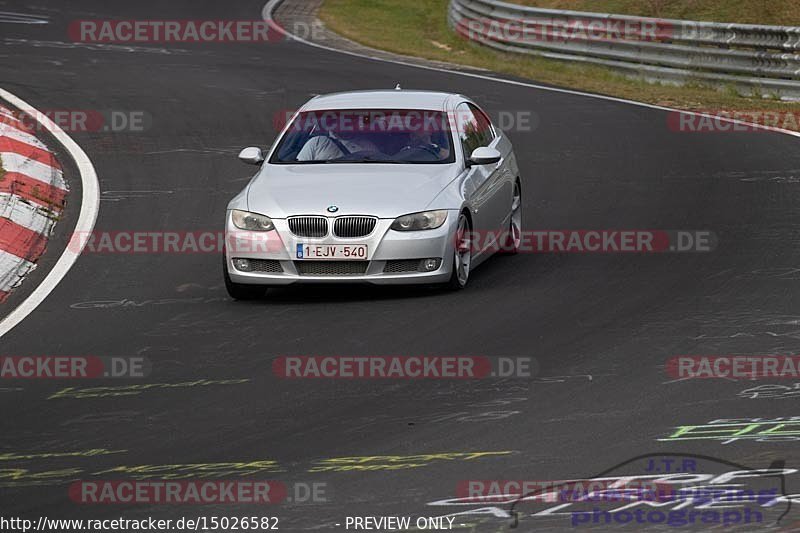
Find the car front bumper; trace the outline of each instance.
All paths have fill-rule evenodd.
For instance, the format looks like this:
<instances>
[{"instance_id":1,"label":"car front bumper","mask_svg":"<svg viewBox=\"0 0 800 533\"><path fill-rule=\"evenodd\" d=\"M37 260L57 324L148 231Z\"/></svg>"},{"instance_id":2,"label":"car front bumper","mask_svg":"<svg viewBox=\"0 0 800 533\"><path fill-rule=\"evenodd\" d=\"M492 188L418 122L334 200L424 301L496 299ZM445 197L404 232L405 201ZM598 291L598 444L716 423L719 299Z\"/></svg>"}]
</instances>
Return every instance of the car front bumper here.
<instances>
[{"instance_id":1,"label":"car front bumper","mask_svg":"<svg viewBox=\"0 0 800 533\"><path fill-rule=\"evenodd\" d=\"M304 238L295 236L290 232L287 220L272 219L276 229L269 232L251 232L240 230L233 225L228 213L226 228L226 265L232 283L272 286L282 286L303 283L367 283L379 285L430 284L443 283L450 279L453 266L454 238L458 215L458 211L450 211L446 222L438 229L412 232L399 232L390 229L393 219L380 219L372 233L364 238L340 238L330 235L324 238ZM339 261L301 260L296 257L297 244L324 245L366 245L368 249L368 261ZM413 260L420 261L426 259L440 259L442 264L432 272L415 271L397 271L398 261L410 265ZM233 259L256 260L261 265L269 265L269 272L240 271L235 267ZM329 218L329 227L335 219ZM385 271L389 267L393 271Z\"/></svg>"}]
</instances>

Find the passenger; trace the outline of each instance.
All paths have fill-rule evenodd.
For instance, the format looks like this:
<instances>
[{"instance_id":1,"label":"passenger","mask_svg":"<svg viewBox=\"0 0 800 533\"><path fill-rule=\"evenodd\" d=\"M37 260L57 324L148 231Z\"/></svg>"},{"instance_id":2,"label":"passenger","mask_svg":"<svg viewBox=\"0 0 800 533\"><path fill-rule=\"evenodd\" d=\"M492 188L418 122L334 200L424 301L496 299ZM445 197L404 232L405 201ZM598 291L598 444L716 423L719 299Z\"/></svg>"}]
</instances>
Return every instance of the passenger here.
<instances>
[{"instance_id":1,"label":"passenger","mask_svg":"<svg viewBox=\"0 0 800 533\"><path fill-rule=\"evenodd\" d=\"M332 131L325 135L316 136L307 141L297 156L297 161L326 161L339 159L351 154L361 152L379 152L378 148L369 139L366 134L356 131L342 130L336 136Z\"/></svg>"}]
</instances>

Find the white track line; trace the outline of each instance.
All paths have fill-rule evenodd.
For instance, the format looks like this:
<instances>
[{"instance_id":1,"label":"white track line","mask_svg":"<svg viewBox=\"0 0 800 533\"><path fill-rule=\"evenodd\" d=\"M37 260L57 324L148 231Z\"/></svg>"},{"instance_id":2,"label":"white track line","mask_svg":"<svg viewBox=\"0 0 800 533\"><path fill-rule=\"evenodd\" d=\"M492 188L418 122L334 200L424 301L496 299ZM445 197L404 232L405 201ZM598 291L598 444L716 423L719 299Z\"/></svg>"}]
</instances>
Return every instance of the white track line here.
<instances>
[{"instance_id":1,"label":"white track line","mask_svg":"<svg viewBox=\"0 0 800 533\"><path fill-rule=\"evenodd\" d=\"M545 86L473 73L460 71L425 65L421 65L399 60L387 59L334 48L307 40L290 33L274 20L273 15L275 9L286 0L269 0L262 10L262 18L275 29L288 38L312 47L361 58L393 64L462 76L511 85L546 91L598 99L649 108L664 111L683 113L710 118L716 121L745 125L800 138L800 132L751 123L737 119L727 118L694 111L688 111L609 96L587 93L574 90ZM468 68L468 65L459 65Z\"/></svg>"},{"instance_id":2,"label":"white track line","mask_svg":"<svg viewBox=\"0 0 800 533\"><path fill-rule=\"evenodd\" d=\"M74 231L81 235L93 230L99 210L99 184L97 175L90 159L77 143L57 125L30 105L8 91L0 88L0 98L20 110L33 117L56 138L67 151L75 162L80 174L82 190L81 208ZM84 241L79 247L67 246L47 276L21 304L7 315L0 323L0 338L7 333L36 309L55 288L75 263L83 249Z\"/></svg>"}]
</instances>

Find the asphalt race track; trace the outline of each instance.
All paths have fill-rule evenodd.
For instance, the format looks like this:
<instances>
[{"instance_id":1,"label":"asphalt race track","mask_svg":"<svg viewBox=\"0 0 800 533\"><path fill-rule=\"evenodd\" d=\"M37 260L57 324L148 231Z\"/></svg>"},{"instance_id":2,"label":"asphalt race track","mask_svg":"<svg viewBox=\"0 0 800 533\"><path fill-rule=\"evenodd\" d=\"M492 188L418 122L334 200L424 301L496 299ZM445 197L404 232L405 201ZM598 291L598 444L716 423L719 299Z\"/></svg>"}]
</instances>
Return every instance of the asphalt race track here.
<instances>
[{"instance_id":1,"label":"asphalt race track","mask_svg":"<svg viewBox=\"0 0 800 533\"><path fill-rule=\"evenodd\" d=\"M261 2L28 2L3 0L0 10L48 16L49 25L0 24L0 86L40 109L144 110L153 122L145 132L73 134L96 167L102 193L97 231L210 231L222 229L226 203L253 175L235 156L244 145L270 145L276 134L272 118L320 93L402 86L465 93L493 112L529 110L539 118L534 131L510 131L523 171L525 227L545 229L678 229L714 231L720 242L713 253L637 255L524 254L494 258L474 272L467 290L455 294L423 288L319 287L279 289L257 302L235 302L226 295L217 254L85 254L39 308L0 340L1 354L142 356L152 361L152 374L143 381L66 382L39 380L1 384L0 453L19 457L0 460L0 514L7 516L77 518L216 516L278 516L283 530L343 530L346 516L438 516L480 507L429 506L431 502L455 497L459 480L552 480L591 477L645 454L700 454L758 469L783 462L788 469L800 466L796 439L663 441L679 426L705 424L717 419L800 417L794 399L742 398L741 391L762 384L720 380L673 381L663 368L670 357L682 354L792 354L800 351L800 312L793 288L799 278L800 146L796 138L776 133L691 134L669 131L667 111L369 60L284 41L266 44L84 45L70 42L66 27L74 19L255 19L264 7ZM66 492L72 480L129 478L132 467L151 464L160 480L187 464L249 463L275 461L255 477L327 484L327 502L252 506L75 505ZM272 360L281 355L421 355L535 356L540 366L536 378L476 381L282 380L272 375ZM520 530L572 530L568 517L529 517L545 507L521 507ZM64 388L124 387L133 383L190 385L136 389L130 394L63 394ZM456 521L486 531L507 529L512 520L486 514L461 516ZM377 468L318 468L334 458L357 458ZM38 456L94 449L120 452L93 456ZM786 476L785 495L800 491L796 477ZM797 505L780 523L787 528L797 517Z\"/></svg>"}]
</instances>

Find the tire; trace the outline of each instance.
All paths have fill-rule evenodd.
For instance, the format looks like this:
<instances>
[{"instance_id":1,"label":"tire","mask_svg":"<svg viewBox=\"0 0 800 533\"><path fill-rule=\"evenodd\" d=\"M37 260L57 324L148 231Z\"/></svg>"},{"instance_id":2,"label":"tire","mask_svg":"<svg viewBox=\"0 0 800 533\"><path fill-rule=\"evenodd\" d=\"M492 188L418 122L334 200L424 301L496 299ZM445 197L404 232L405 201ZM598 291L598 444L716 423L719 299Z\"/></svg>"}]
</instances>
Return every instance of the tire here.
<instances>
[{"instance_id":1,"label":"tire","mask_svg":"<svg viewBox=\"0 0 800 533\"><path fill-rule=\"evenodd\" d=\"M516 181L514 185L514 191L511 210L511 216L508 229L500 248L500 253L506 255L516 255L520 251L522 240L522 202L523 198L519 181Z\"/></svg>"},{"instance_id":2,"label":"tire","mask_svg":"<svg viewBox=\"0 0 800 533\"><path fill-rule=\"evenodd\" d=\"M266 292L265 286L242 284L236 283L232 281L229 274L225 251L223 250L222 260L225 285L227 291L230 297L236 300L255 300L264 296Z\"/></svg>"},{"instance_id":3,"label":"tire","mask_svg":"<svg viewBox=\"0 0 800 533\"><path fill-rule=\"evenodd\" d=\"M456 232L454 239L456 243L453 256L453 269L450 280L447 283L447 287L451 290L457 291L465 288L469 280L472 253L471 243L468 238L471 233L471 224L466 214L462 212L459 216Z\"/></svg>"}]
</instances>

